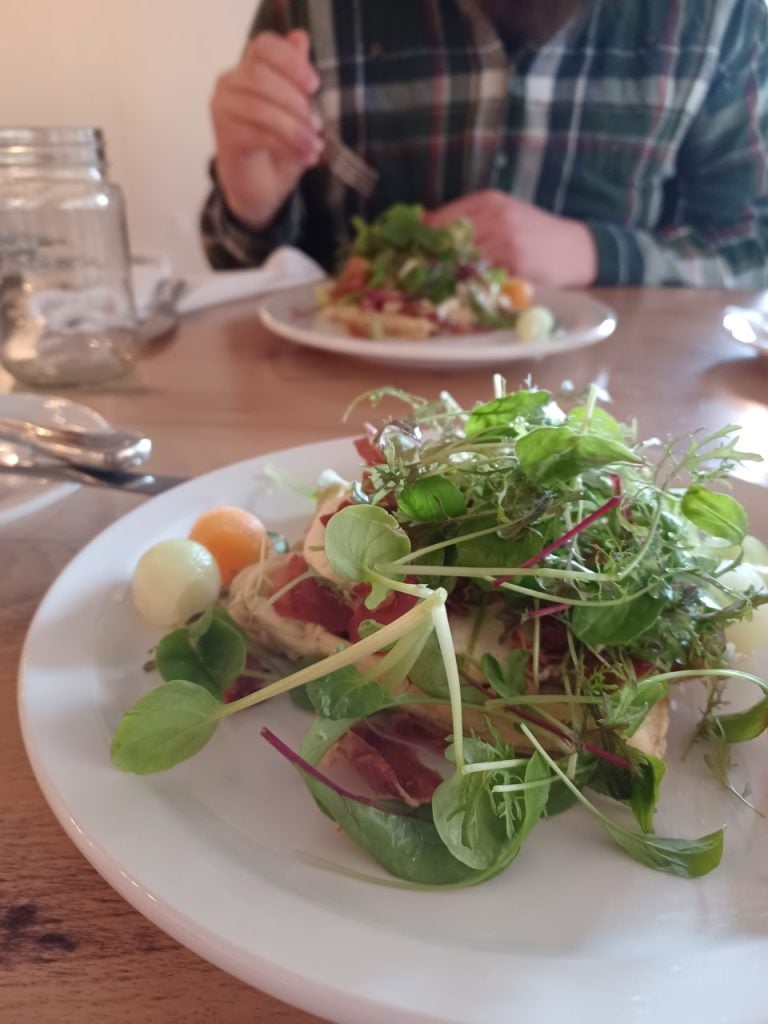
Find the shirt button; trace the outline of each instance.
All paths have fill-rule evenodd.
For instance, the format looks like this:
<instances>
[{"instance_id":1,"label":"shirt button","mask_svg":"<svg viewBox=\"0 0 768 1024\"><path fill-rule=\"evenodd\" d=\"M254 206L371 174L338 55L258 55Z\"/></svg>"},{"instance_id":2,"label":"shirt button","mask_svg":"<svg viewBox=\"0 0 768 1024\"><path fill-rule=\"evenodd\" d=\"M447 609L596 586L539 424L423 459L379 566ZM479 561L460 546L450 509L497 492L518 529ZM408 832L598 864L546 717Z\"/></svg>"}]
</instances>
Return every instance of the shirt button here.
<instances>
[{"instance_id":1,"label":"shirt button","mask_svg":"<svg viewBox=\"0 0 768 1024\"><path fill-rule=\"evenodd\" d=\"M500 169L504 169L508 164L508 158L506 154L502 152L500 152L495 155L494 162L496 168Z\"/></svg>"}]
</instances>

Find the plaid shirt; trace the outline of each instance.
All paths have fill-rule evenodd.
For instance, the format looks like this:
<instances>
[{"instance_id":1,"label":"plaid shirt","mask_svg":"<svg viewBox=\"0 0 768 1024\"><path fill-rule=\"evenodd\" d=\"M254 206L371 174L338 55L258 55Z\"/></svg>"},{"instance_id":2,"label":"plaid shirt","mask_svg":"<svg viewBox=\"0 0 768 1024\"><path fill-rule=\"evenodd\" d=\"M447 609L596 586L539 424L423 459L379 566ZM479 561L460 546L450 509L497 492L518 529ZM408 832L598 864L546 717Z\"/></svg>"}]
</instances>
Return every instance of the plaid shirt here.
<instances>
[{"instance_id":1,"label":"plaid shirt","mask_svg":"<svg viewBox=\"0 0 768 1024\"><path fill-rule=\"evenodd\" d=\"M354 213L370 218L394 202L417 202L432 208L473 191L497 188L557 214L587 223L594 236L598 257L598 285L659 284L737 287L768 287L768 11L765 0L597 0L541 48L505 49L504 41L470 0L263 0L252 32L303 27L311 33L314 61L322 82L318 99L325 119L382 175L377 191L369 202L342 186L322 167L310 169L267 231L254 234L228 211L215 184L201 216L204 242L210 262L219 269L259 264L277 244L296 244L331 270Z\"/></svg>"}]
</instances>

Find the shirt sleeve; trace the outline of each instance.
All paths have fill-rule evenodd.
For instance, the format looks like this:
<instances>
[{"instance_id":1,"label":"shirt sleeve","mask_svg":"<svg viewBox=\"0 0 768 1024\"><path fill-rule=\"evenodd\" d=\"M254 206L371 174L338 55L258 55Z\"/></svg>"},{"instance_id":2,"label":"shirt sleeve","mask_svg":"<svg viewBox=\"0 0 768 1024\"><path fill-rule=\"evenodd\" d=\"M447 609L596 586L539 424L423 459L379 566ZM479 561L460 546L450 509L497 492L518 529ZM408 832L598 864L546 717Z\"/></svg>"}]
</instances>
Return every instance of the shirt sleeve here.
<instances>
[{"instance_id":1,"label":"shirt sleeve","mask_svg":"<svg viewBox=\"0 0 768 1024\"><path fill-rule=\"evenodd\" d=\"M215 269L236 269L258 266L280 245L297 245L303 232L304 216L304 202L299 189L292 193L267 227L258 231L240 221L227 206L216 176L215 161L211 161L210 169L212 187L204 203L200 217L200 231L203 248L210 265ZM303 0L292 2L288 0L262 0L249 33L249 40L262 31L271 31L283 34L297 27L307 27L307 11Z\"/></svg>"},{"instance_id":2,"label":"shirt sleeve","mask_svg":"<svg viewBox=\"0 0 768 1024\"><path fill-rule=\"evenodd\" d=\"M758 288L768 287L768 11L762 0L740 0L723 35L717 69L677 156L678 200L675 222L656 231L636 230L609 223L590 222L598 253L598 285L674 285L703 287Z\"/></svg>"}]
</instances>

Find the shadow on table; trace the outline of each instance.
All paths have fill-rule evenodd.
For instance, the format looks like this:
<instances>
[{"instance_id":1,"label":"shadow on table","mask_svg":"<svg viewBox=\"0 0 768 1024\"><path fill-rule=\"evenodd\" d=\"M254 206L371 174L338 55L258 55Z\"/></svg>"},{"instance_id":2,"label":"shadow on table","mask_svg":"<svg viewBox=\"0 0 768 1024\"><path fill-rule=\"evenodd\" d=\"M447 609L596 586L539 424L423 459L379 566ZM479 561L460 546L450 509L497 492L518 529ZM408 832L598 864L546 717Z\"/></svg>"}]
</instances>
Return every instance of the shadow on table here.
<instances>
[{"instance_id":1,"label":"shadow on table","mask_svg":"<svg viewBox=\"0 0 768 1024\"><path fill-rule=\"evenodd\" d=\"M768 404L768 357L755 357L747 355L746 357L738 357L714 363L701 373L706 381L741 397L755 402Z\"/></svg>"}]
</instances>

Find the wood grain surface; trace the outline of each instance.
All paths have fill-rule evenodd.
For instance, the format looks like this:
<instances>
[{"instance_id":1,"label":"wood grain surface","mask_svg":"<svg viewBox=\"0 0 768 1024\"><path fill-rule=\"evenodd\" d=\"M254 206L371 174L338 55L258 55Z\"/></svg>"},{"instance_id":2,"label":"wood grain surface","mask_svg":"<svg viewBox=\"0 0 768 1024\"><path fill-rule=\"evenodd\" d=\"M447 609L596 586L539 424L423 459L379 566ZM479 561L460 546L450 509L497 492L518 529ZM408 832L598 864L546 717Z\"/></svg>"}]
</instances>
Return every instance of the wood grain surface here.
<instances>
[{"instance_id":1,"label":"wood grain surface","mask_svg":"<svg viewBox=\"0 0 768 1024\"><path fill-rule=\"evenodd\" d=\"M16 713L16 684L21 645L37 604L66 562L104 527L142 500L112 491L82 488L60 502L0 526L0 982L0 1020L13 1024L156 1024L210 1022L218 1024L310 1024L319 1020L249 987L196 957L143 918L97 875L59 827L37 787L22 744ZM258 324L256 302L219 307L188 317L174 335L148 349L131 378L99 391L72 391L68 396L92 406L114 423L147 431L155 441L151 469L192 476L234 461L287 446L349 434L363 421L363 411L345 425L340 418L349 401L367 389L389 383L433 397L446 388L465 404L491 395L489 371L442 372L379 366L302 348L267 334ZM614 415L638 418L641 433L661 436L734 422L744 425L743 447L768 454L768 358L758 358L729 338L720 324L726 302L761 303L761 296L678 290L607 290L596 293L620 313L616 336L598 346L536 362L511 362L498 367L513 388L530 376L536 385L558 388L568 380L579 390L598 379L611 395ZM12 379L0 376L0 392L13 390ZM757 466L752 479L765 484L765 468Z\"/></svg>"}]
</instances>

